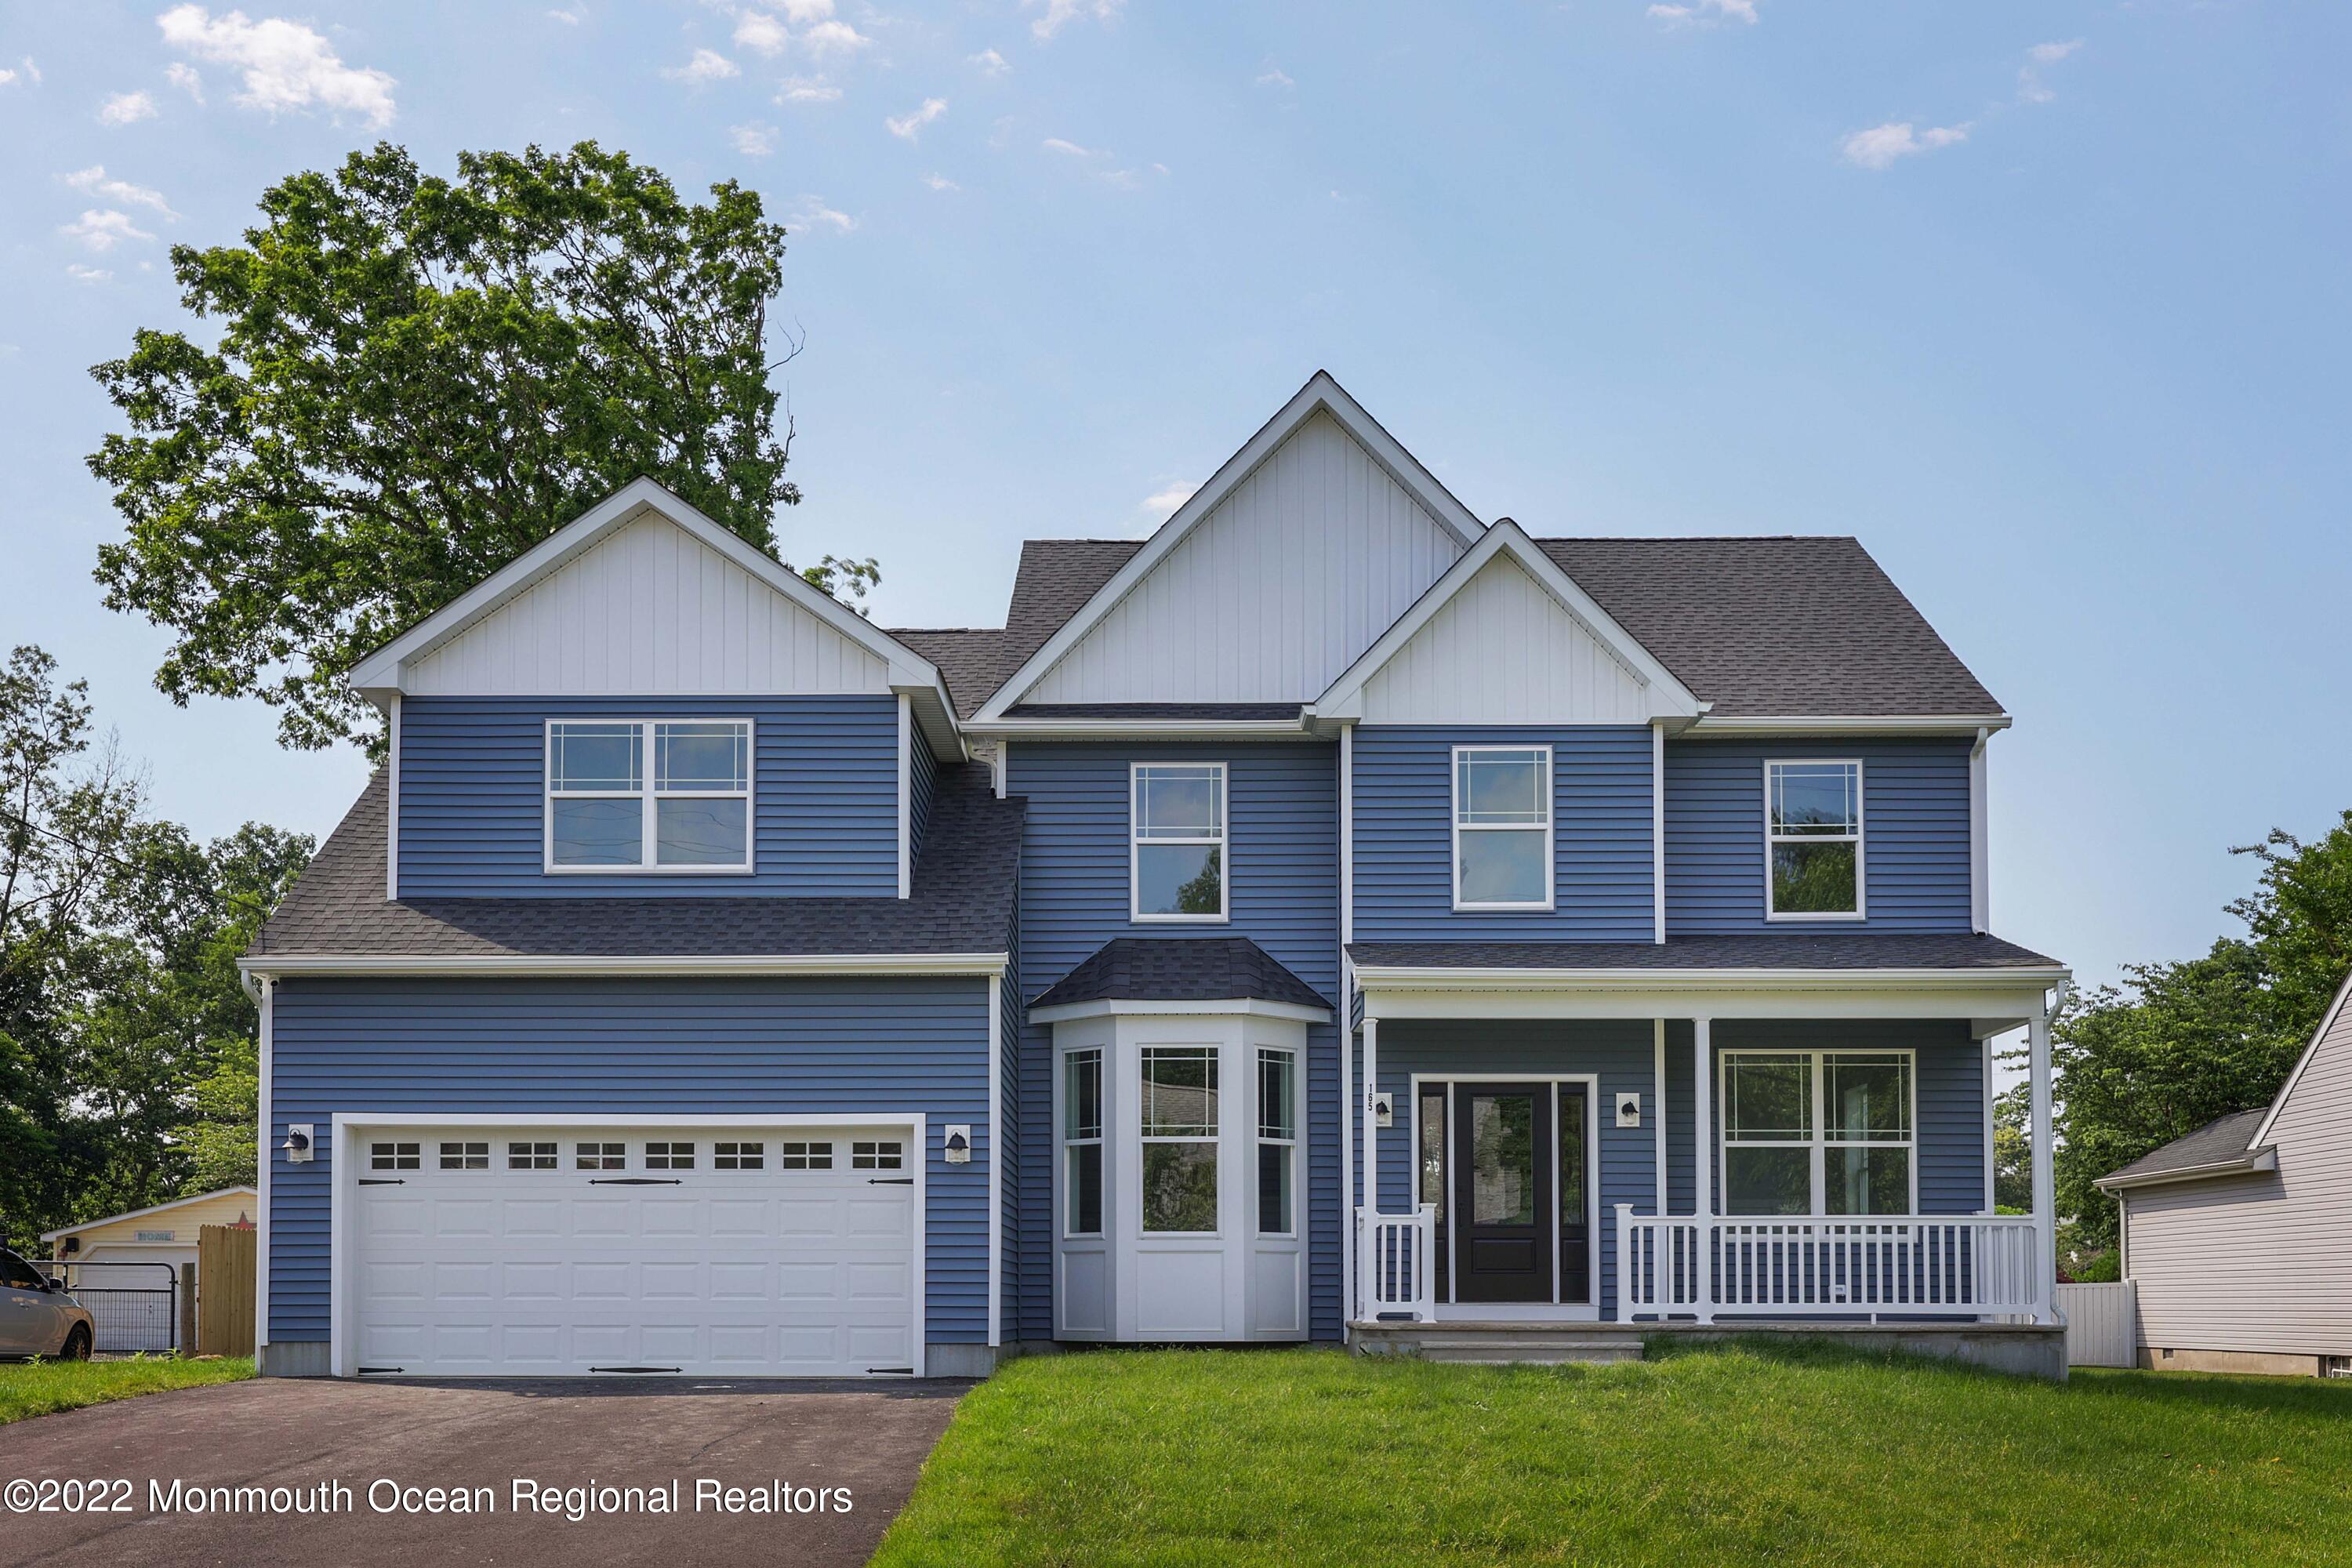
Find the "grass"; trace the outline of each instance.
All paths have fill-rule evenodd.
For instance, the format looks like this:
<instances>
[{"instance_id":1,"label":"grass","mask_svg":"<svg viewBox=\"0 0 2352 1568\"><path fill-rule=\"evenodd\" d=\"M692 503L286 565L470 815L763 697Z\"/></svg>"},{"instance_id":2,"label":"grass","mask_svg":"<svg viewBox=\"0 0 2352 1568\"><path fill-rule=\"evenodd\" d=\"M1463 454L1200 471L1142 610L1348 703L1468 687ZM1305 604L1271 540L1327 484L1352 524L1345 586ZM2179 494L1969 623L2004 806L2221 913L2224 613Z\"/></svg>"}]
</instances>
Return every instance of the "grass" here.
<instances>
[{"instance_id":1,"label":"grass","mask_svg":"<svg viewBox=\"0 0 2352 1568\"><path fill-rule=\"evenodd\" d=\"M1017 1360L967 1396L876 1560L879 1563L2342 1563L2352 1534L2352 1385L2312 1380L2082 1372L2062 1387L1923 1361L1866 1359L1826 1345L1741 1343L1612 1367L1488 1368L1347 1356L1334 1352L1107 1352Z\"/></svg>"},{"instance_id":2,"label":"grass","mask_svg":"<svg viewBox=\"0 0 2352 1568\"><path fill-rule=\"evenodd\" d=\"M77 1362L50 1361L0 1364L0 1425L49 1413L173 1389L237 1381L254 1376L254 1362L248 1358L198 1360L136 1357L123 1360Z\"/></svg>"}]
</instances>

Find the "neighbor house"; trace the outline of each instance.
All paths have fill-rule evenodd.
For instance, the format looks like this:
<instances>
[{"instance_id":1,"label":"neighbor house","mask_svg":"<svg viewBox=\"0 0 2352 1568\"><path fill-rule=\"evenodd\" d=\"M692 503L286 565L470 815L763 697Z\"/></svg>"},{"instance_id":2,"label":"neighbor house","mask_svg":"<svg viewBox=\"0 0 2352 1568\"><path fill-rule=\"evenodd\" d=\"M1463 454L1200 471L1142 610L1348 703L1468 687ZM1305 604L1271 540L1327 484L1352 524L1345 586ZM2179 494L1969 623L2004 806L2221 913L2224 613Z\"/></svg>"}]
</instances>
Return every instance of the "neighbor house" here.
<instances>
[{"instance_id":1,"label":"neighbor house","mask_svg":"<svg viewBox=\"0 0 2352 1568\"><path fill-rule=\"evenodd\" d=\"M205 1226L252 1226L257 1206L256 1188L238 1184L41 1233L54 1260L79 1265L166 1264L173 1268L196 1262L200 1230Z\"/></svg>"},{"instance_id":2,"label":"neighbor house","mask_svg":"<svg viewBox=\"0 0 2352 1568\"><path fill-rule=\"evenodd\" d=\"M2047 1368L2054 1350L2048 1184L2025 1218L1993 1213L1990 1038L2028 1028L2039 1130L2048 1127L2047 1000L2065 971L1987 930L1986 752L2009 716L1852 538L1545 538L1475 517L1327 375L1318 374L1149 539L1030 541L1001 629L881 630L650 482L630 485L359 664L351 679L386 716L385 763L243 961L263 1015L265 1368L294 1373L983 1373L1008 1350L1071 1342L1342 1341L1426 1346L1465 1321L1483 1349L1764 1321L1865 1329Z\"/></svg>"},{"instance_id":3,"label":"neighbor house","mask_svg":"<svg viewBox=\"0 0 2352 1568\"><path fill-rule=\"evenodd\" d=\"M2121 1211L2122 1273L2136 1288L2140 1361L2157 1369L2352 1376L2352 1252L2345 1238L2352 1209L2352 975L2348 977L2273 1103L2225 1116L2137 1160L2095 1184L2116 1198Z\"/></svg>"}]
</instances>

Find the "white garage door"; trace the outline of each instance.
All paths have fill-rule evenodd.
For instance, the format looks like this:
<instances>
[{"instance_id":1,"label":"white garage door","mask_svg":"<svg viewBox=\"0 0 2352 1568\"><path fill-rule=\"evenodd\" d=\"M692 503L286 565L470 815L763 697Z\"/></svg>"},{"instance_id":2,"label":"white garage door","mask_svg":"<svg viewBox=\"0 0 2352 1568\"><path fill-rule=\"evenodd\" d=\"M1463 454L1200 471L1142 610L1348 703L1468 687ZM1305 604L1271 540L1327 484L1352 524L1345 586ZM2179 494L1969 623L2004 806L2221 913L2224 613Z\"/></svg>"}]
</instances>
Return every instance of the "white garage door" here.
<instances>
[{"instance_id":1,"label":"white garage door","mask_svg":"<svg viewBox=\"0 0 2352 1568\"><path fill-rule=\"evenodd\" d=\"M660 1372L727 1375L852 1376L911 1371L917 1348L915 1145L906 1126L660 1128L582 1127L359 1129L352 1145L349 1371L515 1375Z\"/></svg>"}]
</instances>

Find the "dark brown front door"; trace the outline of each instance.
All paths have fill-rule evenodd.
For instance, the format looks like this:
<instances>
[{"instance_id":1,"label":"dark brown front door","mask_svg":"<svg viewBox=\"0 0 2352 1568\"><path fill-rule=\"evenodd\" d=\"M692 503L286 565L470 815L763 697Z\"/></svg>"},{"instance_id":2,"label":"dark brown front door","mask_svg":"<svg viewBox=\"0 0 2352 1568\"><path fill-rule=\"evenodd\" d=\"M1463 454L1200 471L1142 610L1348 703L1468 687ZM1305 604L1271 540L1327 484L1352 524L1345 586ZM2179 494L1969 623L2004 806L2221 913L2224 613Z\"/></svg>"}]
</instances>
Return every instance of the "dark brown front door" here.
<instances>
[{"instance_id":1,"label":"dark brown front door","mask_svg":"<svg viewBox=\"0 0 2352 1568\"><path fill-rule=\"evenodd\" d=\"M1553 1267L1559 1235L1553 1216L1552 1085L1462 1082L1454 1085L1453 1191L1454 1300L1457 1302L1549 1302L1553 1300Z\"/></svg>"}]
</instances>

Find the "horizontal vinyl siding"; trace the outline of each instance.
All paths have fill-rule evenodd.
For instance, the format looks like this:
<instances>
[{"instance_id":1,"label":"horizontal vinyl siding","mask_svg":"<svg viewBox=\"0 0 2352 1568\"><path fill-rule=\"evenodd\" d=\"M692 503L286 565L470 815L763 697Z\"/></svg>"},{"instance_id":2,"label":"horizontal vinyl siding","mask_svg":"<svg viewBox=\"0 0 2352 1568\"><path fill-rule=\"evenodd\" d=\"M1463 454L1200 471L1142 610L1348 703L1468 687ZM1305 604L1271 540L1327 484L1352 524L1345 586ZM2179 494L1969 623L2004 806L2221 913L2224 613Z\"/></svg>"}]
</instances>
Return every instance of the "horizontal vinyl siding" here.
<instances>
[{"instance_id":1,"label":"horizontal vinyl siding","mask_svg":"<svg viewBox=\"0 0 2352 1568\"><path fill-rule=\"evenodd\" d=\"M1964 932L1971 929L1969 739L1856 740L1671 741L1666 747L1667 928L1673 936L1803 931ZM1766 920L1764 762L1812 758L1864 761L1865 921L1789 922Z\"/></svg>"},{"instance_id":2,"label":"horizontal vinyl siding","mask_svg":"<svg viewBox=\"0 0 2352 1568\"><path fill-rule=\"evenodd\" d=\"M2352 1007L2346 1008L2295 1083L2271 1131L2278 1171L2127 1191L2127 1261L2137 1289L2142 1344L2157 1347L2318 1355L2352 1355Z\"/></svg>"},{"instance_id":3,"label":"horizontal vinyl siding","mask_svg":"<svg viewBox=\"0 0 2352 1568\"><path fill-rule=\"evenodd\" d=\"M908 732L904 740L910 761L909 780L909 837L908 862L910 867L919 858L930 816L939 766L917 721L909 713L906 721Z\"/></svg>"},{"instance_id":4,"label":"horizontal vinyl siding","mask_svg":"<svg viewBox=\"0 0 2352 1568\"><path fill-rule=\"evenodd\" d=\"M1011 747L1007 794L1027 800L1021 885L1022 992L1024 1006L1100 946L1117 937L1241 936L1253 940L1328 1000L1338 993L1337 794L1336 747L1309 742L1210 746L1023 743ZM1130 921L1129 768L1136 761L1194 761L1228 763L1228 924L1171 926ZM1028 1026L1021 1035L1021 1336L1040 1341L1052 1337L1053 1040L1050 1026ZM1339 1199L1338 1030L1328 1024L1307 1028L1310 1326L1314 1338L1331 1339L1339 1331Z\"/></svg>"},{"instance_id":5,"label":"horizontal vinyl siding","mask_svg":"<svg viewBox=\"0 0 2352 1568\"><path fill-rule=\"evenodd\" d=\"M1654 1077L1654 1025L1648 1020L1434 1022L1393 1020L1381 1022L1378 1033L1380 1089L1394 1095L1396 1126L1376 1131L1382 1212L1407 1213L1415 1199L1411 1079L1413 1073L1447 1075L1597 1073L1599 1133L1597 1197L1591 1242L1600 1249L1601 1317L1612 1317L1615 1300L1615 1204L1630 1204L1640 1213L1650 1212L1654 1188L1657 1097ZM1642 1094L1644 1115L1639 1129L1621 1129L1614 1125L1614 1096L1622 1091Z\"/></svg>"},{"instance_id":6,"label":"horizontal vinyl siding","mask_svg":"<svg viewBox=\"0 0 2352 1568\"><path fill-rule=\"evenodd\" d=\"M896 896L897 890L898 714L895 698L887 695L834 697L406 699L402 705L400 890L404 900L483 896ZM754 721L754 872L750 875L549 875L544 869L545 721L551 719L749 718Z\"/></svg>"},{"instance_id":7,"label":"horizontal vinyl siding","mask_svg":"<svg viewBox=\"0 0 2352 1568\"><path fill-rule=\"evenodd\" d=\"M1649 941L1654 935L1652 739L1646 725L1553 728L1360 728L1354 741L1355 934L1358 941ZM1457 745L1545 745L1553 747L1555 835L1555 907L1550 912L1456 912L1453 907L1453 748Z\"/></svg>"},{"instance_id":8,"label":"horizontal vinyl siding","mask_svg":"<svg viewBox=\"0 0 2352 1568\"><path fill-rule=\"evenodd\" d=\"M275 1003L272 1065L269 1339L320 1342L329 1338L330 1151L310 1164L289 1164L275 1152L289 1121L316 1124L322 1142L335 1112L599 1114L923 1113L928 1117L926 1337L933 1342L985 1341L986 1169L995 1155L986 1112L986 982L981 979L822 980L294 980L280 981ZM971 1164L949 1166L940 1159L943 1122L971 1122L976 1142Z\"/></svg>"}]
</instances>

